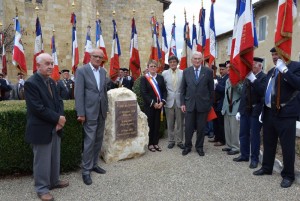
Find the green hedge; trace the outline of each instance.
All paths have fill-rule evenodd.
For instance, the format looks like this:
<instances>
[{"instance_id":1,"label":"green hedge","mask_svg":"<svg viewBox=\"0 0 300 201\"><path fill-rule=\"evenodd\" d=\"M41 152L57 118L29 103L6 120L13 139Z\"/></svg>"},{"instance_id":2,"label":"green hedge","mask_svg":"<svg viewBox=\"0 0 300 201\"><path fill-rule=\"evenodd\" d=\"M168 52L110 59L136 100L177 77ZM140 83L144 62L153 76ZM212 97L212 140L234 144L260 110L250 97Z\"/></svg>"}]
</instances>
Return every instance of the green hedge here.
<instances>
[{"instance_id":1,"label":"green hedge","mask_svg":"<svg viewBox=\"0 0 300 201\"><path fill-rule=\"evenodd\" d=\"M33 154L30 145L24 142L26 122L26 106L25 101L1 101L0 104L0 175L10 175L16 173L28 173L32 172L32 168ZM83 140L82 127L76 120L76 113L74 109L74 100L64 101L65 113L67 121L64 130L61 147L61 171L65 172L78 169L81 161L82 141Z\"/></svg>"}]
</instances>

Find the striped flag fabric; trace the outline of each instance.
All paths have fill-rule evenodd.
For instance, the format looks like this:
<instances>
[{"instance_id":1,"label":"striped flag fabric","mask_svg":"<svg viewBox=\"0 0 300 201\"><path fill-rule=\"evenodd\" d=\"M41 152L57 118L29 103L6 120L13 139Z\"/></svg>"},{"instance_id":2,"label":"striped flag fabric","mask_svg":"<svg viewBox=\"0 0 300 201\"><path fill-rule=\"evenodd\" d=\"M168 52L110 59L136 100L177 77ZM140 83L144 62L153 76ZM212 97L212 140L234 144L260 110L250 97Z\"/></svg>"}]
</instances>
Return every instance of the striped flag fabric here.
<instances>
[{"instance_id":1,"label":"striped flag fabric","mask_svg":"<svg viewBox=\"0 0 300 201\"><path fill-rule=\"evenodd\" d=\"M98 48L102 50L104 54L103 60L101 66L103 66L108 60L107 52L106 49L104 40L102 34L101 24L101 20L100 19L96 21L96 48Z\"/></svg>"},{"instance_id":2,"label":"striped flag fabric","mask_svg":"<svg viewBox=\"0 0 300 201\"><path fill-rule=\"evenodd\" d=\"M176 29L175 21L172 25L171 35L170 46L169 53L169 57L175 55L177 57L176 42L175 27Z\"/></svg>"},{"instance_id":3,"label":"striped flag fabric","mask_svg":"<svg viewBox=\"0 0 300 201\"><path fill-rule=\"evenodd\" d=\"M191 66L191 62L192 46L190 39L190 35L189 24L190 23L186 22L184 28L184 35L183 33L184 39L183 48L182 50L180 64L180 69L183 70Z\"/></svg>"},{"instance_id":4,"label":"striped flag fabric","mask_svg":"<svg viewBox=\"0 0 300 201\"><path fill-rule=\"evenodd\" d=\"M203 53L204 53L205 45L206 41L205 24L205 9L203 7L200 9L199 18L199 23L198 40L197 51Z\"/></svg>"},{"instance_id":5,"label":"striped flag fabric","mask_svg":"<svg viewBox=\"0 0 300 201\"><path fill-rule=\"evenodd\" d=\"M4 34L2 33L0 33L0 43L2 46L2 73L8 74L7 73L7 65L6 54L4 40Z\"/></svg>"},{"instance_id":6,"label":"striped flag fabric","mask_svg":"<svg viewBox=\"0 0 300 201\"><path fill-rule=\"evenodd\" d=\"M76 72L77 67L79 63L79 53L77 40L76 25L77 21L76 20L76 16L74 12L71 15L72 32L72 71L74 75Z\"/></svg>"},{"instance_id":7,"label":"striped flag fabric","mask_svg":"<svg viewBox=\"0 0 300 201\"><path fill-rule=\"evenodd\" d=\"M161 65L159 70L158 71L158 72L162 72L164 70L165 62L165 57L168 52L168 50L167 37L165 27L163 22L162 24L162 36L161 51Z\"/></svg>"},{"instance_id":8,"label":"striped flag fabric","mask_svg":"<svg viewBox=\"0 0 300 201\"><path fill-rule=\"evenodd\" d=\"M84 54L83 64L86 64L90 62L90 53L92 52L93 48L91 38L91 26L88 26L87 29L86 40Z\"/></svg>"},{"instance_id":9,"label":"striped flag fabric","mask_svg":"<svg viewBox=\"0 0 300 201\"><path fill-rule=\"evenodd\" d=\"M135 23L135 19L133 17L132 20L132 30L131 34L130 51L130 58L129 67L132 73L133 79L136 80L141 74L141 70L139 53L138 46L138 37Z\"/></svg>"},{"instance_id":10,"label":"striped flag fabric","mask_svg":"<svg viewBox=\"0 0 300 201\"><path fill-rule=\"evenodd\" d=\"M43 42L42 33L41 25L39 19L39 17L37 17L36 20L36 31L35 46L34 50L33 67L33 72L34 74L37 70L36 57L40 54L44 52Z\"/></svg>"},{"instance_id":11,"label":"striped flag fabric","mask_svg":"<svg viewBox=\"0 0 300 201\"><path fill-rule=\"evenodd\" d=\"M192 33L192 52L197 51L198 44L197 35L197 31L196 26L194 23L193 25L192 28L193 26Z\"/></svg>"},{"instance_id":12,"label":"striped flag fabric","mask_svg":"<svg viewBox=\"0 0 300 201\"><path fill-rule=\"evenodd\" d=\"M214 12L214 6L215 0L211 0L211 8L209 22L208 36L208 40L206 40L205 55L204 54L205 60L208 60L208 65L211 67L215 59L216 55L216 36L215 29Z\"/></svg>"},{"instance_id":13,"label":"striped flag fabric","mask_svg":"<svg viewBox=\"0 0 300 201\"><path fill-rule=\"evenodd\" d=\"M54 66L53 72L51 76L52 79L56 81L58 81L60 79L60 75L59 72L60 72L58 64L57 51L56 52L55 38L54 33L51 40L51 45L52 55Z\"/></svg>"},{"instance_id":14,"label":"striped flag fabric","mask_svg":"<svg viewBox=\"0 0 300 201\"><path fill-rule=\"evenodd\" d=\"M157 61L158 65L161 65L159 64L162 57L161 51L158 39L159 31L159 25L154 16L151 17L151 23L150 21L152 33L152 44L151 49L150 60L154 60Z\"/></svg>"},{"instance_id":15,"label":"striped flag fabric","mask_svg":"<svg viewBox=\"0 0 300 201\"><path fill-rule=\"evenodd\" d=\"M253 17L252 0L240 0L239 5L240 6L239 11L239 15L236 30L235 42L231 65L233 66L236 71L234 75L230 75L231 84L236 85L240 80L244 80L247 74L252 70L254 50L254 30Z\"/></svg>"},{"instance_id":16,"label":"striped flag fabric","mask_svg":"<svg viewBox=\"0 0 300 201\"><path fill-rule=\"evenodd\" d=\"M113 24L114 31L113 36L112 47L110 63L110 77L113 81L118 77L118 73L120 68L119 58L121 55L121 49L118 34L117 30L117 26L115 20L112 20Z\"/></svg>"},{"instance_id":17,"label":"striped flag fabric","mask_svg":"<svg viewBox=\"0 0 300 201\"><path fill-rule=\"evenodd\" d=\"M21 38L22 38L21 27L17 16L16 15L15 22L15 33L13 50L12 59L13 64L22 72L26 74L27 74L27 69L25 56L23 44Z\"/></svg>"},{"instance_id":18,"label":"striped flag fabric","mask_svg":"<svg viewBox=\"0 0 300 201\"><path fill-rule=\"evenodd\" d=\"M297 16L297 0L280 0L278 1L277 22L275 34L275 47L278 54L282 56L283 60L286 62L290 62L291 58L292 43L293 23Z\"/></svg>"}]
</instances>

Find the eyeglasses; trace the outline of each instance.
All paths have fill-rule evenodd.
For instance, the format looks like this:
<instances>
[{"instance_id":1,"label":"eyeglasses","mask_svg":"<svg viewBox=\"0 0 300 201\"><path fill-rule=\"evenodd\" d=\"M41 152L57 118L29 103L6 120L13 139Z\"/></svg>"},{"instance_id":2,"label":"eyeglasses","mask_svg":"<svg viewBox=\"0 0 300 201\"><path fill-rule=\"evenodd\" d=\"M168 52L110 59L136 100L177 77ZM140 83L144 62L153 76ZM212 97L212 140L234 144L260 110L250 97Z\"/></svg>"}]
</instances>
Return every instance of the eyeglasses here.
<instances>
[{"instance_id":1,"label":"eyeglasses","mask_svg":"<svg viewBox=\"0 0 300 201\"><path fill-rule=\"evenodd\" d=\"M95 58L102 59L104 57L102 56L94 55L90 55Z\"/></svg>"},{"instance_id":2,"label":"eyeglasses","mask_svg":"<svg viewBox=\"0 0 300 201\"><path fill-rule=\"evenodd\" d=\"M151 65L147 68L156 68L158 66L153 65Z\"/></svg>"}]
</instances>

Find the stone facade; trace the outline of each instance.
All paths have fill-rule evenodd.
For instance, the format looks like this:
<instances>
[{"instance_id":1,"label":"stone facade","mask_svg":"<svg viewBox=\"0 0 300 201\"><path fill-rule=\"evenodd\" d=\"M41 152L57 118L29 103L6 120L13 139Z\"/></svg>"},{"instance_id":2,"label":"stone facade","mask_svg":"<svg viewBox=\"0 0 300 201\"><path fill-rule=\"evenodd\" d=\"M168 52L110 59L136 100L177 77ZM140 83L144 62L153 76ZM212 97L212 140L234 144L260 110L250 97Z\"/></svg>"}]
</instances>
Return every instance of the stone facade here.
<instances>
[{"instance_id":1,"label":"stone facade","mask_svg":"<svg viewBox=\"0 0 300 201\"><path fill-rule=\"evenodd\" d=\"M93 45L95 45L95 28L96 12L99 11L104 39L108 56L110 59L113 32L112 17L112 12L114 9L116 13L114 18L117 24L122 53L120 60L121 67L128 67L129 63L129 52L131 32L131 20L133 16L132 9L136 10L135 16L138 35L139 48L141 64L142 69L145 68L145 64L148 60L150 54L151 40L152 40L150 28L150 24L151 10L153 10L159 22L162 21L164 9L167 9L171 2L164 0L87 0L75 0L75 8L71 7L73 0L49 0L45 1L37 0L0 0L0 20L6 28L15 16L15 8L17 7L19 11L19 19L23 32L22 38L25 50L28 73L28 76L32 74L33 57L35 34L35 25L36 15L35 8L37 4L40 9L38 14L41 22L45 52L51 53L50 44L54 28L55 30L57 55L60 69L71 69L71 51L72 46L70 17L74 10L77 17L77 34L80 59L79 67L82 64L87 26L91 25L92 29L91 34ZM11 53L7 52L8 66L8 79L15 81L18 70L11 64ZM109 62L105 64L105 68L109 70ZM41 4L35 2L42 2Z\"/></svg>"}]
</instances>

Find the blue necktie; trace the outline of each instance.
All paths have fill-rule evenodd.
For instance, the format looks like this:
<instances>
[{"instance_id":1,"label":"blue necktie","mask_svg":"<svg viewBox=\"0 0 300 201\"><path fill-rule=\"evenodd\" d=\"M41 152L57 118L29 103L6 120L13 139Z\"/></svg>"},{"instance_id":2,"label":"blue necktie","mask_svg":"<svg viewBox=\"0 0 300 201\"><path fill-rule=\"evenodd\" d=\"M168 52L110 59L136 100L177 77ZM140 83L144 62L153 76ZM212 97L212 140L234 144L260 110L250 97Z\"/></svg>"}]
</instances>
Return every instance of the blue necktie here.
<instances>
[{"instance_id":1,"label":"blue necktie","mask_svg":"<svg viewBox=\"0 0 300 201\"><path fill-rule=\"evenodd\" d=\"M267 87L266 93L265 96L265 104L268 105L271 103L271 99L272 91L273 90L275 85L275 81L277 77L279 71L277 70L279 69L275 69L274 75L271 79L271 81L270 81L268 86Z\"/></svg>"},{"instance_id":2,"label":"blue necktie","mask_svg":"<svg viewBox=\"0 0 300 201\"><path fill-rule=\"evenodd\" d=\"M199 77L198 74L198 69L195 70L195 75L196 81L197 81Z\"/></svg>"}]
</instances>

